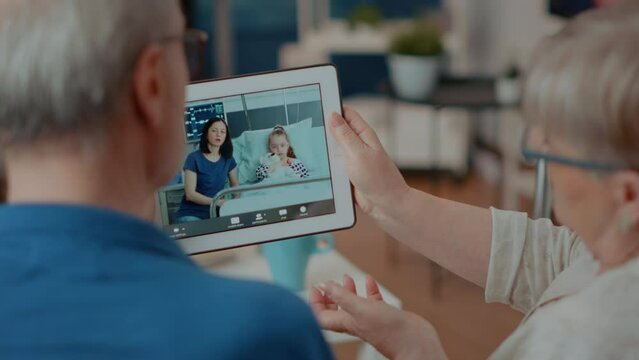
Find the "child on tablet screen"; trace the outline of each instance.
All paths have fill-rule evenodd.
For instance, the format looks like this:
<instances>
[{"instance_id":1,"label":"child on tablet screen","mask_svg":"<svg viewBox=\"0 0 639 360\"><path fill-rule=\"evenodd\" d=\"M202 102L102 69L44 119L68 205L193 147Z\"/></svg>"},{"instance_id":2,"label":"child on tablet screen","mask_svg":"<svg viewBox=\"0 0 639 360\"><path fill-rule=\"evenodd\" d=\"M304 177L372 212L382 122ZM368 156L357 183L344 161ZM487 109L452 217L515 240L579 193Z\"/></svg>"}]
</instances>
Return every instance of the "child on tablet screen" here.
<instances>
[{"instance_id":1,"label":"child on tablet screen","mask_svg":"<svg viewBox=\"0 0 639 360\"><path fill-rule=\"evenodd\" d=\"M268 138L268 146L269 154L262 158L261 163L256 170L257 180L262 181L267 178L271 179L292 177L295 178L305 178L309 176L307 169L304 165L296 156L288 135L282 126L278 125L273 128Z\"/></svg>"}]
</instances>

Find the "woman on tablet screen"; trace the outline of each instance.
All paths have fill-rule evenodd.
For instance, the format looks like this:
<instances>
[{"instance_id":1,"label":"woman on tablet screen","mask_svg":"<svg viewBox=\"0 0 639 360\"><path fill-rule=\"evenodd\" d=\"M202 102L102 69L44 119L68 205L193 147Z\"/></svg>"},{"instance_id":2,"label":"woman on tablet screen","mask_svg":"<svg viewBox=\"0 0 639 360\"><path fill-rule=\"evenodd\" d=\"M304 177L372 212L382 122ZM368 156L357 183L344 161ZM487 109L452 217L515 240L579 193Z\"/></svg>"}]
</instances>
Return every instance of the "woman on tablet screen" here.
<instances>
[{"instance_id":1,"label":"woman on tablet screen","mask_svg":"<svg viewBox=\"0 0 639 360\"><path fill-rule=\"evenodd\" d=\"M231 187L238 186L237 164L233 157L233 146L226 122L220 118L212 118L205 124L200 138L199 149L188 155L183 168L184 172L184 183L185 193L179 209L176 213L177 223L193 222L210 218L210 210L213 199L224 187L228 178ZM218 211L224 200L222 199L216 205Z\"/></svg>"},{"instance_id":2,"label":"woman on tablet screen","mask_svg":"<svg viewBox=\"0 0 639 360\"><path fill-rule=\"evenodd\" d=\"M546 160L552 188L554 213L562 226L556 226L548 219L530 220L526 214L471 206L439 198L409 187L382 147L374 132L357 113L349 109L344 111L345 119L334 113L331 122L332 132L343 148L346 168L355 189L355 198L361 209L375 219L388 234L462 277L482 287L487 301L505 303L526 315L517 329L496 350L490 359L638 359L639 353L639 1L628 1L623 4L585 13L539 47L527 76L523 102L528 128L522 142L522 153L527 160ZM384 303L376 282L370 276L366 282L366 298L356 296L354 280L346 275L342 284L328 282L311 291L310 300L321 324L327 329L351 333L369 342L391 359L444 359L446 355L434 327L420 316L394 308Z\"/></svg>"}]
</instances>

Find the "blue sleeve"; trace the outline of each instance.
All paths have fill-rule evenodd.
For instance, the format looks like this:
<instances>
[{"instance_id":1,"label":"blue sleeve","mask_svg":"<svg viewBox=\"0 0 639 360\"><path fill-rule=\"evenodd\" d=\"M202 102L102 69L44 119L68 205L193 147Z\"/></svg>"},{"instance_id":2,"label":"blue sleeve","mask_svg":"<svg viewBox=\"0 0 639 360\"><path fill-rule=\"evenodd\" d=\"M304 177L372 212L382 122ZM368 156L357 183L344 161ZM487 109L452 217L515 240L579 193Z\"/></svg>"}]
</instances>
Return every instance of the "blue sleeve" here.
<instances>
[{"instance_id":1,"label":"blue sleeve","mask_svg":"<svg viewBox=\"0 0 639 360\"><path fill-rule=\"evenodd\" d=\"M334 358L331 349L327 344L312 312L308 305L296 296L286 291L277 292L271 303L270 311L265 312L262 319L265 323L257 325L268 329L268 336L262 336L268 344L261 344L263 359L280 359L325 360Z\"/></svg>"},{"instance_id":2,"label":"blue sleeve","mask_svg":"<svg viewBox=\"0 0 639 360\"><path fill-rule=\"evenodd\" d=\"M179 277L176 294L194 293L194 297L175 296L175 308L180 309L176 318L176 344L186 344L178 347L176 359L248 359L271 360L293 359L298 360L332 360L333 356L330 348L326 342L309 306L294 294L282 288L261 282L235 280L221 277L196 269L202 273L196 277ZM206 358L202 354L211 354Z\"/></svg>"},{"instance_id":3,"label":"blue sleeve","mask_svg":"<svg viewBox=\"0 0 639 360\"><path fill-rule=\"evenodd\" d=\"M196 153L198 152L193 152L188 155L185 161L183 168L184 170L188 170L192 171L196 173L198 172L198 168L196 158Z\"/></svg>"},{"instance_id":4,"label":"blue sleeve","mask_svg":"<svg viewBox=\"0 0 639 360\"><path fill-rule=\"evenodd\" d=\"M326 341L313 314L307 304L296 298L299 309L297 312L291 312L292 316L296 316L295 320L301 325L292 331L300 331L300 343L290 343L290 331L282 339L283 342L288 342L292 348L291 351L294 355L293 358L298 359L320 360L333 359L332 351Z\"/></svg>"},{"instance_id":5,"label":"blue sleeve","mask_svg":"<svg viewBox=\"0 0 639 360\"><path fill-rule=\"evenodd\" d=\"M228 171L230 172L236 168L237 167L237 163L233 157L231 157L229 161L230 162L229 166L229 170Z\"/></svg>"}]
</instances>

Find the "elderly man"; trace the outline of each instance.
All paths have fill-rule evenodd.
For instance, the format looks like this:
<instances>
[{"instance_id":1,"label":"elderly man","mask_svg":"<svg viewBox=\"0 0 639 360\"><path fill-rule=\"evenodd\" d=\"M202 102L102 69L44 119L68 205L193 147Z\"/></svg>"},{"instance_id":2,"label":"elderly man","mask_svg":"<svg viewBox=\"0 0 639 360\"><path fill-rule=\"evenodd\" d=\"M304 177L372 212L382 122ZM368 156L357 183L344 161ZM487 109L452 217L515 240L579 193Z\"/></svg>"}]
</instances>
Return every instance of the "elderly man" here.
<instances>
[{"instance_id":1,"label":"elderly man","mask_svg":"<svg viewBox=\"0 0 639 360\"><path fill-rule=\"evenodd\" d=\"M44 359L61 358L96 359L324 359L332 357L309 308L295 296L265 284L235 281L213 276L197 267L173 242L149 222L153 212L154 192L177 172L182 152L181 125L187 69L182 42L184 23L177 0L1 0L0 5L0 140L5 152L8 182L7 205L0 209L0 359Z\"/></svg>"}]
</instances>

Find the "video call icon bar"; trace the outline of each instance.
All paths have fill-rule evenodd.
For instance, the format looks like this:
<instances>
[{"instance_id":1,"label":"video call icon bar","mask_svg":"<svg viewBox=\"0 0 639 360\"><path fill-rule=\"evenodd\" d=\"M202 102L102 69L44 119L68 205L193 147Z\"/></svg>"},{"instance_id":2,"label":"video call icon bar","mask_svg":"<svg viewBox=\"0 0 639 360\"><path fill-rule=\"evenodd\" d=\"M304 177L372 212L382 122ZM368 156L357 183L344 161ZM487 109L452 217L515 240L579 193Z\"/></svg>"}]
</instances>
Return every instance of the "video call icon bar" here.
<instances>
[{"instance_id":1,"label":"video call icon bar","mask_svg":"<svg viewBox=\"0 0 639 360\"><path fill-rule=\"evenodd\" d=\"M325 200L309 204L301 204L246 213L190 223L181 224L169 227L170 237L177 238L181 238L214 232L222 232L241 228L250 227L281 222L305 218L330 214L334 213L335 209L333 200Z\"/></svg>"}]
</instances>

